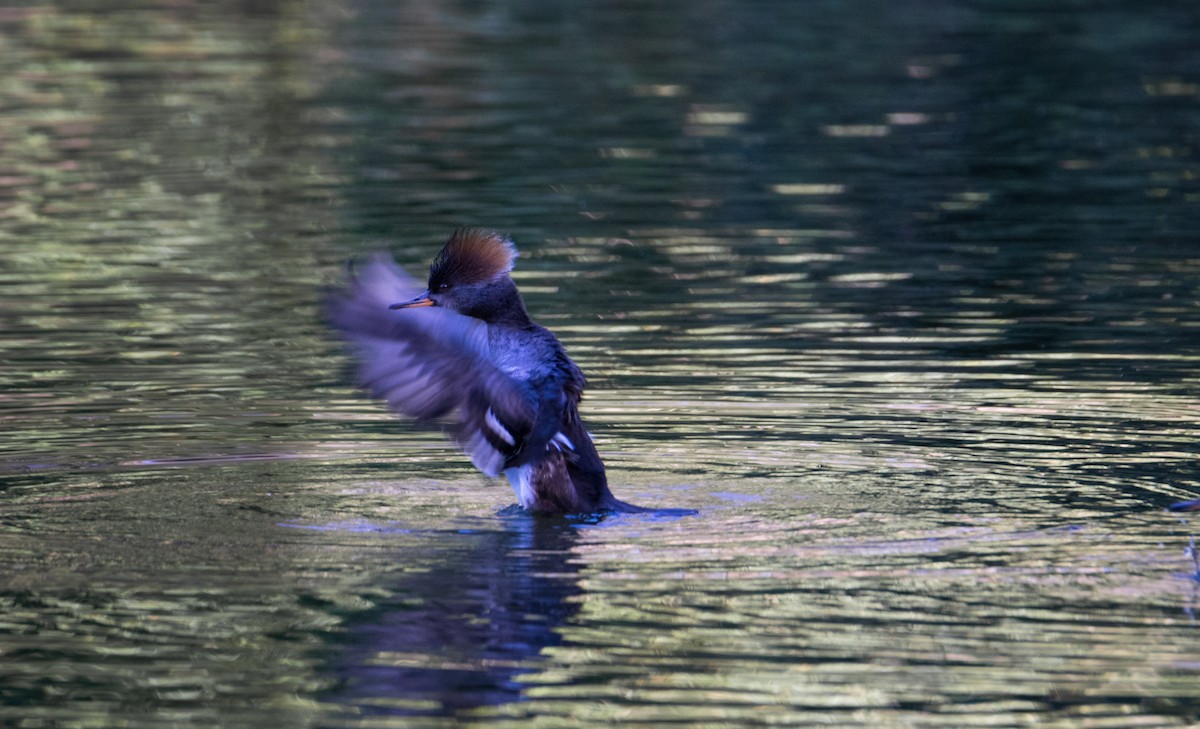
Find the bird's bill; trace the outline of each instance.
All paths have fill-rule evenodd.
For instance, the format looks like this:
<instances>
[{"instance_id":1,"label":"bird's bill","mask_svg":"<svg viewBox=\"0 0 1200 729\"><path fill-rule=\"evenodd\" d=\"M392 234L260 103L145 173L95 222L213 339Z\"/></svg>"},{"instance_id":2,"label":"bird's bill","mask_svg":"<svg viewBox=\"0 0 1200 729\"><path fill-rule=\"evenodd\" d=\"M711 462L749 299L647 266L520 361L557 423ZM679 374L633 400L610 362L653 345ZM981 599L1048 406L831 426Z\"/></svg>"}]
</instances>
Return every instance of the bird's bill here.
<instances>
[{"instance_id":1,"label":"bird's bill","mask_svg":"<svg viewBox=\"0 0 1200 729\"><path fill-rule=\"evenodd\" d=\"M389 310L395 310L409 308L434 306L435 302L429 297L429 292L427 291L410 300L390 305Z\"/></svg>"}]
</instances>

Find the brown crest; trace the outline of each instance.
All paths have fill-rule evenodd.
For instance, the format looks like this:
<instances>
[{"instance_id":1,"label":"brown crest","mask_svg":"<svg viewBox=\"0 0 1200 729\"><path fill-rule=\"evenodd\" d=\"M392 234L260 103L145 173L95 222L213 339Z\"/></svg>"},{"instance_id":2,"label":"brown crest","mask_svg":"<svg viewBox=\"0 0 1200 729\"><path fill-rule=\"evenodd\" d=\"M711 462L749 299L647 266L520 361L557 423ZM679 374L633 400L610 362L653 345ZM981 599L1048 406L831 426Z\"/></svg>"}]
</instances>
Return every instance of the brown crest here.
<instances>
[{"instance_id":1,"label":"brown crest","mask_svg":"<svg viewBox=\"0 0 1200 729\"><path fill-rule=\"evenodd\" d=\"M497 233L473 228L460 228L453 233L432 264L430 271L430 290L435 291L440 284L462 284L481 283L509 273L518 254L511 241Z\"/></svg>"}]
</instances>

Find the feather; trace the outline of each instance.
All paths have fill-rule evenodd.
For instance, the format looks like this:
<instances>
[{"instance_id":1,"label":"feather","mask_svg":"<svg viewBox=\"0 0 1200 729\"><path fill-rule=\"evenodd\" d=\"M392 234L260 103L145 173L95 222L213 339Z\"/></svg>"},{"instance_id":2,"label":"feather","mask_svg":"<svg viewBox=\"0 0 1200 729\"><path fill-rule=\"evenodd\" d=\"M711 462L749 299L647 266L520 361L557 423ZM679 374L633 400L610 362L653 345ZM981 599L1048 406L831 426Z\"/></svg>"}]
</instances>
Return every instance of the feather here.
<instances>
[{"instance_id":1,"label":"feather","mask_svg":"<svg viewBox=\"0 0 1200 729\"><path fill-rule=\"evenodd\" d=\"M430 269L430 288L435 291L438 286L451 282L459 284L483 283L508 274L512 271L517 252L510 240L496 233L472 228L460 228L454 232L435 259Z\"/></svg>"},{"instance_id":2,"label":"feather","mask_svg":"<svg viewBox=\"0 0 1200 729\"><path fill-rule=\"evenodd\" d=\"M392 302L415 295L424 288L382 253L372 258L348 288L329 303L329 316L357 356L359 384L376 397L386 400L392 410L422 422L443 421L480 471L495 478L522 449L530 433L537 405L529 386L500 371L489 359L485 323L436 306L395 311L387 309Z\"/></svg>"}]
</instances>

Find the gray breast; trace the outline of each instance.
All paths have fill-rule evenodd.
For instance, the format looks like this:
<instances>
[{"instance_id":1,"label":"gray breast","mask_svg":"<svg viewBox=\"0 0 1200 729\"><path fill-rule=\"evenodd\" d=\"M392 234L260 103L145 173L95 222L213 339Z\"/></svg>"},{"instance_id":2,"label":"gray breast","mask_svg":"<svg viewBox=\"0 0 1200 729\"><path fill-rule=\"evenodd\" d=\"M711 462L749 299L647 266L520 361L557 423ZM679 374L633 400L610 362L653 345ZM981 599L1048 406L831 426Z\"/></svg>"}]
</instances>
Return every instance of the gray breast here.
<instances>
[{"instance_id":1,"label":"gray breast","mask_svg":"<svg viewBox=\"0 0 1200 729\"><path fill-rule=\"evenodd\" d=\"M538 380L553 376L556 353L553 343L533 332L490 326L488 332L489 354L491 360L498 368L516 379L524 381Z\"/></svg>"}]
</instances>

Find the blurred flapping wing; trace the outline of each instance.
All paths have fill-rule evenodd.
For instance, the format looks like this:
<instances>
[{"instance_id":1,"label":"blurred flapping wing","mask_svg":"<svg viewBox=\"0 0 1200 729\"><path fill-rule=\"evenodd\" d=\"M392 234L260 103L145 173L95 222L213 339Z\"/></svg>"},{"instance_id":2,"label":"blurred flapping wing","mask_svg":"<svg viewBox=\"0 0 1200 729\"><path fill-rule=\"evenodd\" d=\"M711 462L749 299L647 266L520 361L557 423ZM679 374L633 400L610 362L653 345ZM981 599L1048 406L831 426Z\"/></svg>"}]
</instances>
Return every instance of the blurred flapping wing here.
<instances>
[{"instance_id":1,"label":"blurred flapping wing","mask_svg":"<svg viewBox=\"0 0 1200 729\"><path fill-rule=\"evenodd\" d=\"M489 358L485 323L436 306L389 311L389 305L416 297L425 289L388 256L379 253L329 302L329 316L357 357L359 385L387 403L394 411L422 422L447 420L452 434L480 471L495 478L522 449L536 415L537 400L525 385L499 370Z\"/></svg>"}]
</instances>

